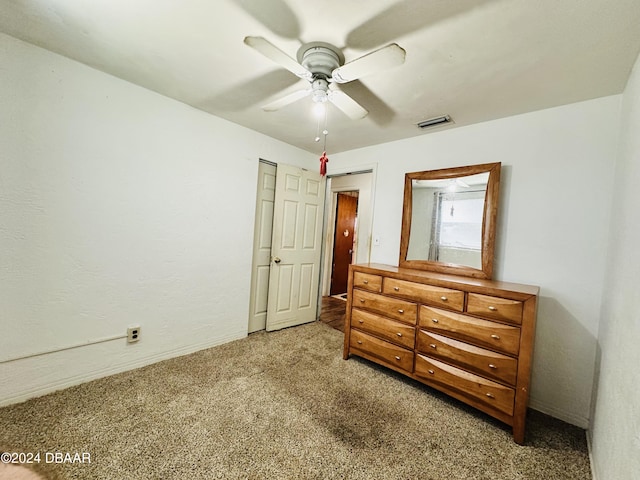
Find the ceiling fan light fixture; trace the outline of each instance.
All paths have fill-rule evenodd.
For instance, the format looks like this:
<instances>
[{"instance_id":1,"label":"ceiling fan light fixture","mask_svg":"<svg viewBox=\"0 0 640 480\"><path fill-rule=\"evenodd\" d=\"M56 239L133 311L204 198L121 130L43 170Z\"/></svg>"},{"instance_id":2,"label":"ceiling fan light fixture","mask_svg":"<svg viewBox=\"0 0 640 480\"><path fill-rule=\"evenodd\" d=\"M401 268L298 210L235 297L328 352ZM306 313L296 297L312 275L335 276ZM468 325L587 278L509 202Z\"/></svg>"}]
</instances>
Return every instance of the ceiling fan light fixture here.
<instances>
[{"instance_id":1,"label":"ceiling fan light fixture","mask_svg":"<svg viewBox=\"0 0 640 480\"><path fill-rule=\"evenodd\" d=\"M328 98L327 92L325 92L320 90L316 90L318 91L313 91L312 96L312 100L314 103L321 104L327 102Z\"/></svg>"},{"instance_id":2,"label":"ceiling fan light fixture","mask_svg":"<svg viewBox=\"0 0 640 480\"><path fill-rule=\"evenodd\" d=\"M423 129L433 127L440 125L450 123L454 123L449 115L442 115L444 116L435 117L420 122L416 124L419 128Z\"/></svg>"},{"instance_id":3,"label":"ceiling fan light fixture","mask_svg":"<svg viewBox=\"0 0 640 480\"><path fill-rule=\"evenodd\" d=\"M326 109L326 102L317 102L313 104L312 110L314 115L318 118L323 118L325 117Z\"/></svg>"},{"instance_id":4,"label":"ceiling fan light fixture","mask_svg":"<svg viewBox=\"0 0 640 480\"><path fill-rule=\"evenodd\" d=\"M327 80L323 78L316 78L312 83L312 99L314 103L325 103L328 99L328 94L329 84Z\"/></svg>"}]
</instances>

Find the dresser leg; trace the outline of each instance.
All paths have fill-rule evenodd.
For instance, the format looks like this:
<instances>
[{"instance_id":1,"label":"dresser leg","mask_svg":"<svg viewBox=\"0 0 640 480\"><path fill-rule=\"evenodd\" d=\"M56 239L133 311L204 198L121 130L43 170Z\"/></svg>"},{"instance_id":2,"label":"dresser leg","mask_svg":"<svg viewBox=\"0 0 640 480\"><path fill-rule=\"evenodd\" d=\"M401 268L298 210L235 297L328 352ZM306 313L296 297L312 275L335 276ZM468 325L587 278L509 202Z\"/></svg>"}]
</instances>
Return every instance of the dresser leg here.
<instances>
[{"instance_id":1,"label":"dresser leg","mask_svg":"<svg viewBox=\"0 0 640 480\"><path fill-rule=\"evenodd\" d=\"M524 425L522 422L516 422L514 425L513 430L513 434L514 440L517 444L522 445L524 445L525 430Z\"/></svg>"}]
</instances>

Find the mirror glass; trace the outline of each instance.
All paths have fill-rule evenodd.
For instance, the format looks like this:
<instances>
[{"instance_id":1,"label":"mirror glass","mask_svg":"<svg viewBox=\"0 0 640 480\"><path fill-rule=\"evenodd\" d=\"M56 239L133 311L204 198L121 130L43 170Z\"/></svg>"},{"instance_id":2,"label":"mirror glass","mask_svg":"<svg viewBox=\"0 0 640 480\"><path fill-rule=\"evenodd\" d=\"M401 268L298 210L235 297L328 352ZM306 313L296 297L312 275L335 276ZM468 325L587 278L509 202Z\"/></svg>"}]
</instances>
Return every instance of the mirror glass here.
<instances>
[{"instance_id":1,"label":"mirror glass","mask_svg":"<svg viewBox=\"0 0 640 480\"><path fill-rule=\"evenodd\" d=\"M400 266L430 270L482 278L492 278L493 256L500 163L495 163L422 172L408 173L405 179L405 198L401 247Z\"/></svg>"}]
</instances>

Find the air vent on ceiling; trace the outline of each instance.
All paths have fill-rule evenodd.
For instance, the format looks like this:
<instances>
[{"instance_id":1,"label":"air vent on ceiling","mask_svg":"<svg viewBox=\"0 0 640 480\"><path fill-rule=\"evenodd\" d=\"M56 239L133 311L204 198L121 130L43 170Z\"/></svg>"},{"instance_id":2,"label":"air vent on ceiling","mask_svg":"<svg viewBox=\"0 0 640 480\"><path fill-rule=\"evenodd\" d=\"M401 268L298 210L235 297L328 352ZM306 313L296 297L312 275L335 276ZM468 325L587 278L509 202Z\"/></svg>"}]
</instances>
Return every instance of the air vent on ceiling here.
<instances>
[{"instance_id":1,"label":"air vent on ceiling","mask_svg":"<svg viewBox=\"0 0 640 480\"><path fill-rule=\"evenodd\" d=\"M436 117L417 123L417 126L422 129L433 127L449 123L452 123L451 117L447 115Z\"/></svg>"}]
</instances>

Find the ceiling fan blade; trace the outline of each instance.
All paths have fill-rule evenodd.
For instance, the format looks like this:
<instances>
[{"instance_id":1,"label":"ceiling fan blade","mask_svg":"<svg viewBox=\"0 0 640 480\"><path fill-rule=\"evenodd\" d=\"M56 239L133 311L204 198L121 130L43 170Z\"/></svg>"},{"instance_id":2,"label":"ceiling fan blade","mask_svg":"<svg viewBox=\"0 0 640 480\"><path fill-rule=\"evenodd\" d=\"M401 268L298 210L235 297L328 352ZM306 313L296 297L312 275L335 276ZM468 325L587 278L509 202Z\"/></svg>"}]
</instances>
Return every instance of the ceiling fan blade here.
<instances>
[{"instance_id":1,"label":"ceiling fan blade","mask_svg":"<svg viewBox=\"0 0 640 480\"><path fill-rule=\"evenodd\" d=\"M346 83L360 78L404 63L406 54L405 50L395 43L393 43L365 55L342 66L335 69L332 73L333 80L338 83Z\"/></svg>"},{"instance_id":2,"label":"ceiling fan blade","mask_svg":"<svg viewBox=\"0 0 640 480\"><path fill-rule=\"evenodd\" d=\"M365 109L353 99L345 93L336 89L332 89L329 93L328 98L333 104L350 118L356 120L364 118L369 112Z\"/></svg>"},{"instance_id":3,"label":"ceiling fan blade","mask_svg":"<svg viewBox=\"0 0 640 480\"><path fill-rule=\"evenodd\" d=\"M243 42L279 65L293 73L297 76L309 80L312 76L311 72L284 52L262 37L246 36Z\"/></svg>"},{"instance_id":4,"label":"ceiling fan blade","mask_svg":"<svg viewBox=\"0 0 640 480\"><path fill-rule=\"evenodd\" d=\"M278 110L283 107L295 102L307 96L312 92L309 88L304 90L299 90L285 96L268 104L263 106L262 109L269 112Z\"/></svg>"}]
</instances>

